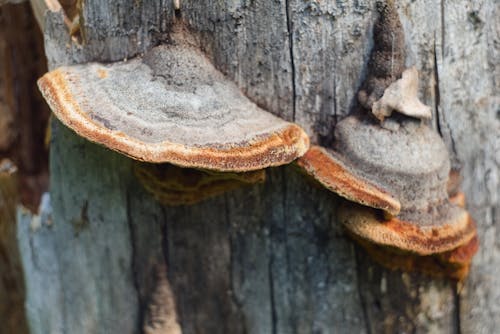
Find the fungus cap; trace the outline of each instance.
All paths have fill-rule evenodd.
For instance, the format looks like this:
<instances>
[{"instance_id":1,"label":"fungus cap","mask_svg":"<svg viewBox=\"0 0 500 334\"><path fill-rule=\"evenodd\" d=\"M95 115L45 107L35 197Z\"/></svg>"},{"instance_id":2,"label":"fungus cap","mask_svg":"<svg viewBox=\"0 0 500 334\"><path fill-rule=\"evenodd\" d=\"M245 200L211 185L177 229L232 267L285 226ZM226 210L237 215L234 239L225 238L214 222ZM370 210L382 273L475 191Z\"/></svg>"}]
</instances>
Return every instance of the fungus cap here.
<instances>
[{"instance_id":1,"label":"fungus cap","mask_svg":"<svg viewBox=\"0 0 500 334\"><path fill-rule=\"evenodd\" d=\"M249 171L288 163L305 153L309 145L309 139L303 130L296 125L282 120L263 110L243 95L236 85L225 78L197 48L182 40L178 44L164 45L153 48L141 58L109 64L93 63L61 67L44 75L38 82L41 91L54 113L61 121L80 135L138 160L157 163L167 162L180 166L226 171Z\"/></svg>"},{"instance_id":2,"label":"fungus cap","mask_svg":"<svg viewBox=\"0 0 500 334\"><path fill-rule=\"evenodd\" d=\"M351 201L339 210L339 219L356 239L420 256L439 254L451 251L467 244L477 235L475 225L466 210L450 202L448 191L452 196L452 202L459 204L463 203L454 180L449 181L450 161L446 147L440 136L421 120L431 118L431 109L418 100L418 73L415 67L404 70L404 33L393 0L378 5L379 17L374 26L374 46L371 53L366 77L358 93L359 104L353 112L338 123L335 128L333 149L323 149L313 146L297 163L310 175L330 190ZM383 209L385 216L376 210Z\"/></svg>"},{"instance_id":3,"label":"fungus cap","mask_svg":"<svg viewBox=\"0 0 500 334\"><path fill-rule=\"evenodd\" d=\"M434 277L442 278L443 277L461 281L465 279L468 273L472 259L479 247L478 238L474 237L466 244L450 251L424 256L409 252L405 252L395 248L378 245L363 239L352 235L356 241L370 256L373 259L382 266L392 270L402 270L410 272L419 272Z\"/></svg>"},{"instance_id":4,"label":"fungus cap","mask_svg":"<svg viewBox=\"0 0 500 334\"><path fill-rule=\"evenodd\" d=\"M351 115L340 121L336 128L334 149L326 149L314 146L297 162L306 172L332 191L354 203L347 203L339 209L338 216L348 231L358 240L362 239L371 243L423 256L451 251L468 243L477 234L475 224L462 206L464 201L454 181L449 181L451 175L455 178L454 172L450 174L450 165L447 151L440 137L431 129L419 121L407 118L395 120L386 120L390 126L386 128L369 119ZM384 215L374 209L381 209L390 215Z\"/></svg>"},{"instance_id":5,"label":"fungus cap","mask_svg":"<svg viewBox=\"0 0 500 334\"><path fill-rule=\"evenodd\" d=\"M396 215L400 212L401 206L400 202L390 194L365 178L359 176L341 161L332 150L328 150L319 146L313 145L304 156L297 160L297 164L307 172L311 176L326 188L349 200L371 207L384 210L391 215Z\"/></svg>"},{"instance_id":6,"label":"fungus cap","mask_svg":"<svg viewBox=\"0 0 500 334\"><path fill-rule=\"evenodd\" d=\"M430 207L438 206L448 199L447 188L447 182L450 169L449 155L444 143L438 134L430 128L419 121L407 118L400 120L389 119L385 121L391 128L382 127L377 123L368 119L351 115L339 122L335 130L335 140L334 149L335 155L331 155L331 159L335 159L341 162L352 170L354 175L368 180L397 199L401 204L403 219L417 221L421 215L424 221L429 219L426 215ZM363 204L361 201L353 201Z\"/></svg>"},{"instance_id":7,"label":"fungus cap","mask_svg":"<svg viewBox=\"0 0 500 334\"><path fill-rule=\"evenodd\" d=\"M425 256L450 251L468 243L477 235L475 224L466 210L449 204L445 214L438 220L434 217L424 224L417 222L405 221L395 217L387 220L379 215L375 209L349 202L339 207L338 218L347 230L357 238L363 239L382 246L393 247L405 251Z\"/></svg>"},{"instance_id":8,"label":"fungus cap","mask_svg":"<svg viewBox=\"0 0 500 334\"><path fill-rule=\"evenodd\" d=\"M447 149L438 134L419 122L409 119L399 121L385 120L393 129L388 129L369 119L352 115L339 122L335 130L335 141L333 149L324 149L314 146L302 157L298 160L298 164L309 174L332 191L351 201L375 208L381 209L393 216L400 213L413 216L404 218L412 219L417 215L428 210L428 206L440 203L447 200L446 185L450 166Z\"/></svg>"}]
</instances>

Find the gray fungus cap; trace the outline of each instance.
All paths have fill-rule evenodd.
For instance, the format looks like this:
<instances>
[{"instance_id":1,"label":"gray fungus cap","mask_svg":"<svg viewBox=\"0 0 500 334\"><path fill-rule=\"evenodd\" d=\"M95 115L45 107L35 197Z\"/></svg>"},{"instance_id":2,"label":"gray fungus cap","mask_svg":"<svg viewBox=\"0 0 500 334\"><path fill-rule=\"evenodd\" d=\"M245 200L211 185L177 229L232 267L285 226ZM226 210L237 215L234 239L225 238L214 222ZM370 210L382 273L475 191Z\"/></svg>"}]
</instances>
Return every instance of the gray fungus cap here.
<instances>
[{"instance_id":1,"label":"gray fungus cap","mask_svg":"<svg viewBox=\"0 0 500 334\"><path fill-rule=\"evenodd\" d=\"M246 97L235 84L224 77L196 47L181 39L176 43L155 47L142 57L110 64L93 63L61 67L44 75L38 82L41 91L54 113L62 122L82 136L138 160L157 163L167 162L183 167L191 167L225 171L246 171L287 164L305 153L309 146L308 136L299 126L285 121L260 108Z\"/></svg>"}]
</instances>

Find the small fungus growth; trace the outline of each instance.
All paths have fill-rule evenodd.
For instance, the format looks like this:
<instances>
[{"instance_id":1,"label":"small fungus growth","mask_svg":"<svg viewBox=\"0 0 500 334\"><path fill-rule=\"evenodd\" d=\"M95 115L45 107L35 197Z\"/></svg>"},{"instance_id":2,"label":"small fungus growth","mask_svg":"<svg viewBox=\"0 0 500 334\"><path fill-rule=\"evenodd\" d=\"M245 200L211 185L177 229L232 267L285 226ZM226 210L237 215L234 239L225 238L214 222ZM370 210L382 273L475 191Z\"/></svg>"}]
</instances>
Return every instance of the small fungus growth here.
<instances>
[{"instance_id":1,"label":"small fungus growth","mask_svg":"<svg viewBox=\"0 0 500 334\"><path fill-rule=\"evenodd\" d=\"M464 207L465 199L459 188L459 175L456 171L450 172L450 158L446 147L440 136L422 120L431 118L430 108L418 101L418 73L416 68L404 69L404 35L394 2L378 3L379 17L374 27L374 45L368 66L368 74L358 93L359 106L336 125L333 148L322 148L314 145L297 163L307 173L327 188L349 201L339 207L338 218L348 233L381 264L393 269L414 270L460 280L465 278L472 258L478 248L476 225Z\"/></svg>"}]
</instances>

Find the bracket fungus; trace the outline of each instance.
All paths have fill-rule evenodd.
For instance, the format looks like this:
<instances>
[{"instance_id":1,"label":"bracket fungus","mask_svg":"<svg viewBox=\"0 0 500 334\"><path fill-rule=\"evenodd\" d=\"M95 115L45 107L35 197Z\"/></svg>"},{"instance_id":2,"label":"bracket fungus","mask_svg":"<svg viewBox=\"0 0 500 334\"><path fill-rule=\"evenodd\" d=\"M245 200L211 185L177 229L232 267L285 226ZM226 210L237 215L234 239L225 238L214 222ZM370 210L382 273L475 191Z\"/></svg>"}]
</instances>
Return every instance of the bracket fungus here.
<instances>
[{"instance_id":1,"label":"bracket fungus","mask_svg":"<svg viewBox=\"0 0 500 334\"><path fill-rule=\"evenodd\" d=\"M299 126L282 120L265 111L245 97L235 84L224 77L210 62L194 44L188 34L181 28L171 34L172 40L170 44L158 46L145 53L142 57L110 64L92 63L61 67L46 74L38 82L39 88L56 116L66 125L82 136L138 160L156 163L170 163L177 166L222 171L240 172L256 170L289 163L304 154L309 146L308 136Z\"/></svg>"},{"instance_id":2,"label":"bracket fungus","mask_svg":"<svg viewBox=\"0 0 500 334\"><path fill-rule=\"evenodd\" d=\"M170 164L156 164L136 163L134 166L134 172L138 180L147 191L152 194L157 201L164 205L173 206L194 204L204 200L241 187L258 183L263 183L265 180L265 170L259 170L239 173L233 172L221 172L177 167Z\"/></svg>"},{"instance_id":3,"label":"bracket fungus","mask_svg":"<svg viewBox=\"0 0 500 334\"><path fill-rule=\"evenodd\" d=\"M415 68L404 70L404 43L402 27L392 0L378 4L379 16L374 29L375 45L371 53L367 76L358 93L359 107L336 125L333 148L329 149L314 146L296 162L304 171L330 190L350 201L339 207L338 218L351 236L385 265L389 267L433 273L429 268L438 268L440 264L444 271L442 275L458 279L465 277L471 260L478 247L476 227L468 212L462 207L463 201L459 192L455 173L450 173L450 160L445 144L439 135L421 120L430 118L430 109L417 100L417 73Z\"/></svg>"},{"instance_id":4,"label":"bracket fungus","mask_svg":"<svg viewBox=\"0 0 500 334\"><path fill-rule=\"evenodd\" d=\"M399 200L385 190L379 185L375 184L347 166L342 160L335 151L317 146L312 146L306 154L296 162L297 164L316 180L328 189L349 200L355 201L368 206L384 210L391 215L397 215L400 211L401 205Z\"/></svg>"}]
</instances>

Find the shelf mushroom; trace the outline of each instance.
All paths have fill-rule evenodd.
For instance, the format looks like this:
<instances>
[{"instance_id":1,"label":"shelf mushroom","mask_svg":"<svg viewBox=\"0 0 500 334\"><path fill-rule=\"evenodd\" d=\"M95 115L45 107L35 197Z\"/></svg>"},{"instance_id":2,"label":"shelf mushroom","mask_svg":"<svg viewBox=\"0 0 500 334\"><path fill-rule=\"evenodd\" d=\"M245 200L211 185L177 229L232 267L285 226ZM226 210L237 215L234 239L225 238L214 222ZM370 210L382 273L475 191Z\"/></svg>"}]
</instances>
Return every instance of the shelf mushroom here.
<instances>
[{"instance_id":1,"label":"shelf mushroom","mask_svg":"<svg viewBox=\"0 0 500 334\"><path fill-rule=\"evenodd\" d=\"M228 172L245 172L289 163L306 152L309 145L309 139L305 132L298 126L278 118L260 108L243 95L236 85L224 77L195 46L189 43L188 39L179 34L172 44L154 47L142 57L110 64L92 63L61 67L44 75L38 82L39 88L57 118L81 136L138 160L156 163L170 163L181 167L198 168Z\"/></svg>"},{"instance_id":2,"label":"shelf mushroom","mask_svg":"<svg viewBox=\"0 0 500 334\"><path fill-rule=\"evenodd\" d=\"M224 173L215 171L186 168L180 168L170 164L154 164L136 163L134 166L134 172L137 178L146 190L153 195L156 200L162 204L170 206L189 205L197 203L204 200L247 185L262 183L265 181L265 170L259 170L239 173L225 172Z\"/></svg>"},{"instance_id":3,"label":"shelf mushroom","mask_svg":"<svg viewBox=\"0 0 500 334\"><path fill-rule=\"evenodd\" d=\"M418 74L415 68L404 69L404 42L401 24L392 0L383 4L378 2L379 16L374 28L374 48L371 53L367 77L358 94L360 106L336 125L333 148L329 149L313 146L297 163L304 171L330 190L350 201L339 207L338 218L350 235L385 265L392 268L411 269L432 273L430 263L438 262L446 276L458 279L465 277L471 260L478 247L476 227L468 212L456 203L461 203L455 180L449 180L450 162L448 152L440 136L421 120L430 118L430 108L422 104L417 98Z\"/></svg>"},{"instance_id":4,"label":"shelf mushroom","mask_svg":"<svg viewBox=\"0 0 500 334\"><path fill-rule=\"evenodd\" d=\"M81 136L140 161L165 165L136 164L135 172L140 182L162 203L168 205L190 204L246 184L263 182L265 175L264 168L288 164L305 153L309 147L309 137L299 126L285 121L263 110L245 96L238 87L215 68L194 43L188 32L181 26L174 29L171 43L153 48L141 57L109 64L93 63L60 67L44 75L38 82L39 88L57 118ZM186 179L186 175L197 180L195 185ZM181 171L178 167L199 169L190 171Z\"/></svg>"}]
</instances>

